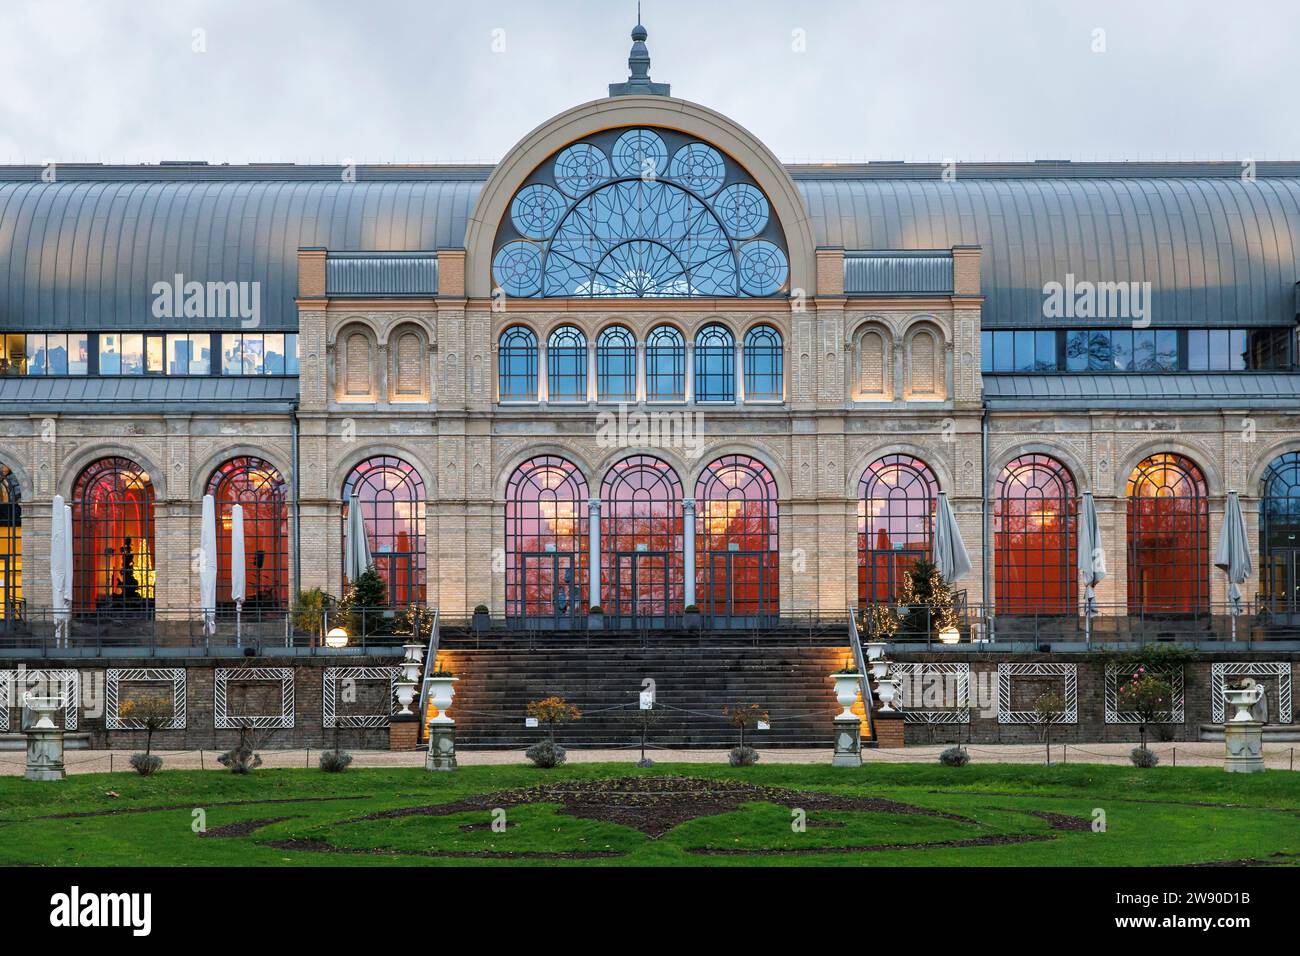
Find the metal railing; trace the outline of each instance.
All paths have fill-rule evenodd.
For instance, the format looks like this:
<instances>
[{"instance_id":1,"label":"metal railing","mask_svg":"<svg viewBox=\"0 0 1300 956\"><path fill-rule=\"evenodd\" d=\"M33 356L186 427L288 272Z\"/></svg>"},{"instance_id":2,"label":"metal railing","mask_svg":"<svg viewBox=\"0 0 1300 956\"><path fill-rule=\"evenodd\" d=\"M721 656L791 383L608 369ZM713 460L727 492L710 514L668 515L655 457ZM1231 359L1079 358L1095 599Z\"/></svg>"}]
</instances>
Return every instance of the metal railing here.
<instances>
[{"instance_id":1,"label":"metal railing","mask_svg":"<svg viewBox=\"0 0 1300 956\"><path fill-rule=\"evenodd\" d=\"M428 693L430 676L435 670L435 664L440 641L439 609L433 609L428 642L425 655L418 709L419 721L418 736L421 741L426 739L428 727L426 720L428 704Z\"/></svg>"},{"instance_id":2,"label":"metal railing","mask_svg":"<svg viewBox=\"0 0 1300 956\"><path fill-rule=\"evenodd\" d=\"M860 637L855 609L851 607L847 611L850 646L854 656L855 664L858 670L864 709L867 720L869 737L874 741L876 737L873 712L873 695L868 671Z\"/></svg>"}]
</instances>

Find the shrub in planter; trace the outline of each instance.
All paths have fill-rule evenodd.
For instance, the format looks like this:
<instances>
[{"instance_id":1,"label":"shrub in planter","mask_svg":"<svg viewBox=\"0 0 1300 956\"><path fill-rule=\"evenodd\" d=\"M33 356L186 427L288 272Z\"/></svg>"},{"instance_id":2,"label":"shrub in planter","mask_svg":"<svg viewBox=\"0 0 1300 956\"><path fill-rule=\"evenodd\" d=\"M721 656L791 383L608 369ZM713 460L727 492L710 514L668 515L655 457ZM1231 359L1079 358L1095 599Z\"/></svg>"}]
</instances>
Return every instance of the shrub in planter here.
<instances>
[{"instance_id":1,"label":"shrub in planter","mask_svg":"<svg viewBox=\"0 0 1300 956\"><path fill-rule=\"evenodd\" d=\"M1158 755L1154 752L1142 746L1131 749L1130 756L1131 761L1135 767L1144 768L1151 768L1156 766L1159 761Z\"/></svg>"},{"instance_id":2,"label":"shrub in planter","mask_svg":"<svg viewBox=\"0 0 1300 956\"><path fill-rule=\"evenodd\" d=\"M151 775L160 769L163 763L162 758L148 753L133 753L129 759L130 766L143 776Z\"/></svg>"},{"instance_id":3,"label":"shrub in planter","mask_svg":"<svg viewBox=\"0 0 1300 956\"><path fill-rule=\"evenodd\" d=\"M566 759L566 749L549 739L530 746L524 753L536 767L549 769L562 765Z\"/></svg>"},{"instance_id":4,"label":"shrub in planter","mask_svg":"<svg viewBox=\"0 0 1300 956\"><path fill-rule=\"evenodd\" d=\"M951 767L964 767L970 760L970 753L963 747L959 745L958 746L950 747L941 752L939 756L939 760L943 765Z\"/></svg>"},{"instance_id":5,"label":"shrub in planter","mask_svg":"<svg viewBox=\"0 0 1300 956\"><path fill-rule=\"evenodd\" d=\"M320 769L327 773L340 773L346 770L353 760L352 756L349 752L335 749L322 751L320 756L319 765Z\"/></svg>"},{"instance_id":6,"label":"shrub in planter","mask_svg":"<svg viewBox=\"0 0 1300 956\"><path fill-rule=\"evenodd\" d=\"M759 754L755 749L746 745L734 747L729 753L729 764L734 767L753 766L759 759Z\"/></svg>"}]
</instances>

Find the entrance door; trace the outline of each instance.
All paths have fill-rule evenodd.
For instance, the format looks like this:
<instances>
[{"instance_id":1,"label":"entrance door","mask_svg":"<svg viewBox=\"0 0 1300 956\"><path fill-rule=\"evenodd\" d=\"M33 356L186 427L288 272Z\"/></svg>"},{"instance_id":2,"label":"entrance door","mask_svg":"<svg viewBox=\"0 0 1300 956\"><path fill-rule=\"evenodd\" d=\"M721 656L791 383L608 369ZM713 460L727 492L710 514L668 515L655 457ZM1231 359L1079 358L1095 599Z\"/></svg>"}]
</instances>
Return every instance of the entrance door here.
<instances>
[{"instance_id":1,"label":"entrance door","mask_svg":"<svg viewBox=\"0 0 1300 956\"><path fill-rule=\"evenodd\" d=\"M770 616L770 600L773 584L768 551L732 551L710 552L705 557L701 611L710 617L715 627L729 623L740 626L752 626L765 616Z\"/></svg>"},{"instance_id":2,"label":"entrance door","mask_svg":"<svg viewBox=\"0 0 1300 956\"><path fill-rule=\"evenodd\" d=\"M651 620L664 618L669 613L670 557L666 552L635 551L615 553L613 592L613 612L622 627L647 623Z\"/></svg>"},{"instance_id":3,"label":"entrance door","mask_svg":"<svg viewBox=\"0 0 1300 956\"><path fill-rule=\"evenodd\" d=\"M519 557L519 567L521 595L514 603L511 615L523 618L530 625L555 627L572 620L580 599L576 555L571 552L548 551L544 552L523 552Z\"/></svg>"},{"instance_id":4,"label":"entrance door","mask_svg":"<svg viewBox=\"0 0 1300 956\"><path fill-rule=\"evenodd\" d=\"M1300 549L1294 548L1273 549L1269 555L1269 584L1266 599L1268 608L1273 614L1274 621L1279 624L1300 625Z\"/></svg>"}]
</instances>

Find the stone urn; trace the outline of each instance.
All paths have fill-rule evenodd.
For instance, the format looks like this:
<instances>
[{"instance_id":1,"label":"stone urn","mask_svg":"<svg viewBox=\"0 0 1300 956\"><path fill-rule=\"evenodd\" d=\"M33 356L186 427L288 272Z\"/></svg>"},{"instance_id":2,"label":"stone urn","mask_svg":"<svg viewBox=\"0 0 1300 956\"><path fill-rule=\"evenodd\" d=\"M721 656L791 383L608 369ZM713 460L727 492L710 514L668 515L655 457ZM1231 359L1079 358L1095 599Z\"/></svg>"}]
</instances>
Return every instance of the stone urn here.
<instances>
[{"instance_id":1,"label":"stone urn","mask_svg":"<svg viewBox=\"0 0 1300 956\"><path fill-rule=\"evenodd\" d=\"M58 729L53 717L64 705L62 698L58 697L41 697L27 692L24 696L24 706L32 712L36 719L31 729L42 730L49 730Z\"/></svg>"},{"instance_id":2,"label":"stone urn","mask_svg":"<svg viewBox=\"0 0 1300 956\"><path fill-rule=\"evenodd\" d=\"M870 662L868 666L869 671L872 678L877 681L884 679L888 675L890 662L883 658L879 658Z\"/></svg>"},{"instance_id":3,"label":"stone urn","mask_svg":"<svg viewBox=\"0 0 1300 956\"><path fill-rule=\"evenodd\" d=\"M409 683L418 683L421 673L422 665L420 661L408 660L403 661L398 665L401 673L401 681Z\"/></svg>"},{"instance_id":4,"label":"stone urn","mask_svg":"<svg viewBox=\"0 0 1300 956\"><path fill-rule=\"evenodd\" d=\"M397 714L402 715L412 715L413 711L409 708L415 697L416 682L406 680L396 682L396 693L397 699L401 707Z\"/></svg>"},{"instance_id":5,"label":"stone urn","mask_svg":"<svg viewBox=\"0 0 1300 956\"><path fill-rule=\"evenodd\" d=\"M868 662L873 661L883 658L887 644L886 642L867 642L862 645Z\"/></svg>"},{"instance_id":6,"label":"stone urn","mask_svg":"<svg viewBox=\"0 0 1300 956\"><path fill-rule=\"evenodd\" d=\"M416 643L403 644L405 653L404 660L408 662L412 662L419 664L423 662L424 645Z\"/></svg>"},{"instance_id":7,"label":"stone urn","mask_svg":"<svg viewBox=\"0 0 1300 956\"><path fill-rule=\"evenodd\" d=\"M835 696L843 711L835 718L839 720L847 720L856 719L851 710L853 704L857 701L860 684L860 674L856 672L838 672L832 675L835 684Z\"/></svg>"},{"instance_id":8,"label":"stone urn","mask_svg":"<svg viewBox=\"0 0 1300 956\"><path fill-rule=\"evenodd\" d=\"M894 712L893 701L896 699L899 687L899 680L891 678L883 678L877 681L876 691L881 701L880 712Z\"/></svg>"},{"instance_id":9,"label":"stone urn","mask_svg":"<svg viewBox=\"0 0 1300 956\"><path fill-rule=\"evenodd\" d=\"M447 711L451 706L455 692L455 684L459 679L454 676L432 676L428 680L429 701L438 712L437 716L430 720L428 724L453 724L454 720L447 715Z\"/></svg>"},{"instance_id":10,"label":"stone urn","mask_svg":"<svg viewBox=\"0 0 1300 956\"><path fill-rule=\"evenodd\" d=\"M1253 717L1251 709L1262 697L1264 693L1264 686L1256 684L1243 687L1228 687L1223 691L1226 702L1236 708L1236 712L1228 719L1233 722L1252 721Z\"/></svg>"}]
</instances>

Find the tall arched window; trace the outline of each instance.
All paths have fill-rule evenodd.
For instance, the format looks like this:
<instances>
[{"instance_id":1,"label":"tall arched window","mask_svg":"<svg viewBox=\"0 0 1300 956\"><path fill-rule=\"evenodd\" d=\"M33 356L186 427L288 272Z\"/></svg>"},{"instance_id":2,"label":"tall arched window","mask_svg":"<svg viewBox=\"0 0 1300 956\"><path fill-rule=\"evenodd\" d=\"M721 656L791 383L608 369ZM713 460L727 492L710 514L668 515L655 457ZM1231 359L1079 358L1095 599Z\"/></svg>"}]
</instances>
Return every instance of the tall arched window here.
<instances>
[{"instance_id":1,"label":"tall arched window","mask_svg":"<svg viewBox=\"0 0 1300 956\"><path fill-rule=\"evenodd\" d=\"M74 571L73 590L74 608L79 611L120 613L151 617L154 606L155 580L154 555L154 490L148 473L138 464L121 456L95 460L81 472L74 486L72 505Z\"/></svg>"},{"instance_id":2,"label":"tall arched window","mask_svg":"<svg viewBox=\"0 0 1300 956\"><path fill-rule=\"evenodd\" d=\"M1033 454L1016 458L1003 469L996 482L994 508L996 603L999 613L1075 613L1077 602L1076 508L1074 481L1065 466L1050 456Z\"/></svg>"},{"instance_id":3,"label":"tall arched window","mask_svg":"<svg viewBox=\"0 0 1300 956\"><path fill-rule=\"evenodd\" d=\"M588 491L585 479L575 464L554 455L528 459L513 472L506 490L506 614L510 617L532 619L556 618L586 612L588 549Z\"/></svg>"},{"instance_id":4,"label":"tall arched window","mask_svg":"<svg viewBox=\"0 0 1300 956\"><path fill-rule=\"evenodd\" d=\"M536 401L538 396L538 351L536 335L529 329L522 326L515 326L504 331L499 340L499 401Z\"/></svg>"},{"instance_id":5,"label":"tall arched window","mask_svg":"<svg viewBox=\"0 0 1300 956\"><path fill-rule=\"evenodd\" d=\"M744 342L745 396L746 400L767 401L780 401L783 397L783 355L782 338L776 330L768 326L759 326L752 329L746 334Z\"/></svg>"},{"instance_id":6,"label":"tall arched window","mask_svg":"<svg viewBox=\"0 0 1300 956\"><path fill-rule=\"evenodd\" d=\"M672 326L659 326L651 331L647 339L646 352L646 378L647 402L683 401L685 396L685 344L681 332Z\"/></svg>"},{"instance_id":7,"label":"tall arched window","mask_svg":"<svg viewBox=\"0 0 1300 956\"><path fill-rule=\"evenodd\" d=\"M1127 481L1128 509L1128 604L1130 613L1151 612L1200 612L1208 609L1208 508L1206 483L1199 466L1181 455L1160 452L1141 461Z\"/></svg>"},{"instance_id":8,"label":"tall arched window","mask_svg":"<svg viewBox=\"0 0 1300 956\"><path fill-rule=\"evenodd\" d=\"M1285 617L1287 623L1300 623L1300 451L1291 451L1281 455L1271 462L1263 477L1260 510L1261 585L1267 607L1276 615Z\"/></svg>"},{"instance_id":9,"label":"tall arched window","mask_svg":"<svg viewBox=\"0 0 1300 956\"><path fill-rule=\"evenodd\" d=\"M343 485L343 522L345 528L351 495L357 495L363 514L373 564L387 583L390 607L402 607L424 602L426 578L425 489L417 471L406 461L391 455L368 458L353 469Z\"/></svg>"},{"instance_id":10,"label":"tall arched window","mask_svg":"<svg viewBox=\"0 0 1300 956\"><path fill-rule=\"evenodd\" d=\"M0 464L0 622L12 619L17 616L22 596L22 514L20 489L17 478L7 466Z\"/></svg>"},{"instance_id":11,"label":"tall arched window","mask_svg":"<svg viewBox=\"0 0 1300 956\"><path fill-rule=\"evenodd\" d=\"M904 577L918 558L930 556L934 513L939 484L927 464L909 455L889 455L876 460L865 471L859 485L858 522L859 604L892 603L900 591Z\"/></svg>"},{"instance_id":12,"label":"tall arched window","mask_svg":"<svg viewBox=\"0 0 1300 956\"><path fill-rule=\"evenodd\" d=\"M600 401L615 402L632 402L636 400L637 379L636 358L636 345L632 334L627 328L620 326L609 326L600 333L597 342L598 397Z\"/></svg>"},{"instance_id":13,"label":"tall arched window","mask_svg":"<svg viewBox=\"0 0 1300 956\"><path fill-rule=\"evenodd\" d=\"M670 464L651 456L632 456L613 465L602 482L602 590L607 611L622 619L681 613L683 597L682 486Z\"/></svg>"},{"instance_id":14,"label":"tall arched window","mask_svg":"<svg viewBox=\"0 0 1300 956\"><path fill-rule=\"evenodd\" d=\"M234 606L230 596L232 573L232 516L234 504L240 505L243 513L246 595L243 607L247 611L281 611L288 605L288 517L286 505L286 484L278 470L260 457L239 457L223 462L210 477L205 492L215 498L218 525L217 544L217 600L219 608Z\"/></svg>"},{"instance_id":15,"label":"tall arched window","mask_svg":"<svg viewBox=\"0 0 1300 956\"><path fill-rule=\"evenodd\" d=\"M711 462L696 482L697 600L704 614L747 617L778 614L779 559L777 493L775 480L765 465L749 456L729 455Z\"/></svg>"},{"instance_id":16,"label":"tall arched window","mask_svg":"<svg viewBox=\"0 0 1300 956\"><path fill-rule=\"evenodd\" d=\"M735 400L735 354L734 337L726 327L719 325L709 325L700 330L695 338L694 357L694 396L697 402L730 402Z\"/></svg>"},{"instance_id":17,"label":"tall arched window","mask_svg":"<svg viewBox=\"0 0 1300 956\"><path fill-rule=\"evenodd\" d=\"M547 359L549 400L553 402L585 402L587 398L587 373L588 361L586 340L581 330L572 326L563 326L552 331L547 340Z\"/></svg>"}]
</instances>

